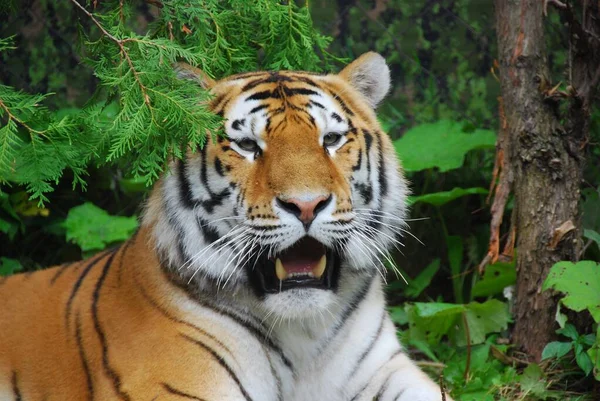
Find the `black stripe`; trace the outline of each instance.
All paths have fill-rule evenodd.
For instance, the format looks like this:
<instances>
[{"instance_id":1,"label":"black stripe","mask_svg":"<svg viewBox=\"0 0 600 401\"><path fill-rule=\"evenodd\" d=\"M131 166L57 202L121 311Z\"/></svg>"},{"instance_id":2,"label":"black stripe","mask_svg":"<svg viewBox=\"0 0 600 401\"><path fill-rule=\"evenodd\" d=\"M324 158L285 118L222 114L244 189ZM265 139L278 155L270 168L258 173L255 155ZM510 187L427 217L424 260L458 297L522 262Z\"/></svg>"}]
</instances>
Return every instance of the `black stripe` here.
<instances>
[{"instance_id":1,"label":"black stripe","mask_svg":"<svg viewBox=\"0 0 600 401\"><path fill-rule=\"evenodd\" d=\"M358 158L356 163L353 167L352 165L352 171L357 171L361 168L362 162L362 155L363 151L361 148L358 153Z\"/></svg>"},{"instance_id":2,"label":"black stripe","mask_svg":"<svg viewBox=\"0 0 600 401\"><path fill-rule=\"evenodd\" d=\"M320 85L318 84L313 80L307 77L303 76L296 75L292 75L293 79L294 77L295 79L306 83L317 88L322 89Z\"/></svg>"},{"instance_id":3,"label":"black stripe","mask_svg":"<svg viewBox=\"0 0 600 401\"><path fill-rule=\"evenodd\" d=\"M363 184L365 183L356 182L355 184L354 182L354 187L359 193L362 198L364 203L367 204L371 202L372 198L372 187L369 183Z\"/></svg>"},{"instance_id":4,"label":"black stripe","mask_svg":"<svg viewBox=\"0 0 600 401\"><path fill-rule=\"evenodd\" d=\"M176 239L175 243L177 244L177 249L179 256L180 261L182 264L187 262L189 259L188 255L183 244L183 235L184 237L183 228L179 224L175 217L172 213L167 213L167 221L171 227L175 232Z\"/></svg>"},{"instance_id":5,"label":"black stripe","mask_svg":"<svg viewBox=\"0 0 600 401\"><path fill-rule=\"evenodd\" d=\"M383 328L385 320L386 314L385 309L380 321L380 323L377 331L373 337L371 341L367 347L360 356L350 374L346 382L348 382L352 379L359 369L362 363L374 347L379 339L381 335Z\"/></svg>"},{"instance_id":6,"label":"black stripe","mask_svg":"<svg viewBox=\"0 0 600 401\"><path fill-rule=\"evenodd\" d=\"M121 390L121 381L119 375L110 367L108 356L108 346L106 336L100 324L98 314L98 304L101 290L116 253L112 253L104 266L101 274L96 284L93 294L91 309L91 312L95 330L97 333L101 344L102 352L102 361L104 370L106 374L112 381L114 387L120 399L128 401L132 399L128 394Z\"/></svg>"},{"instance_id":7,"label":"black stripe","mask_svg":"<svg viewBox=\"0 0 600 401\"><path fill-rule=\"evenodd\" d=\"M171 321L176 323L181 324L194 330L204 336L209 338L215 342L220 346L235 360L234 356L230 349L221 341L213 335L209 333L203 329L195 325L184 320L178 318L174 316L162 307L147 293L142 284L138 282L137 277L136 279L137 287L140 291L144 299L154 308L159 312L166 318Z\"/></svg>"},{"instance_id":8,"label":"black stripe","mask_svg":"<svg viewBox=\"0 0 600 401\"><path fill-rule=\"evenodd\" d=\"M17 381L17 375L16 371L13 371L12 374L12 387L13 393L15 397L15 401L22 401L22 396L19 389Z\"/></svg>"},{"instance_id":9,"label":"black stripe","mask_svg":"<svg viewBox=\"0 0 600 401\"><path fill-rule=\"evenodd\" d=\"M234 120L231 127L232 127L232 129L240 131L241 127L245 125L245 119L236 119L238 120Z\"/></svg>"},{"instance_id":10,"label":"black stripe","mask_svg":"<svg viewBox=\"0 0 600 401\"><path fill-rule=\"evenodd\" d=\"M252 114L264 109L268 107L269 106L265 104L254 107L250 110L249 114Z\"/></svg>"},{"instance_id":11,"label":"black stripe","mask_svg":"<svg viewBox=\"0 0 600 401\"><path fill-rule=\"evenodd\" d=\"M169 281L182 290L190 299L204 307L212 310L216 313L229 318L239 325L243 327L255 336L259 341L267 346L280 357L285 366L289 368L292 373L294 373L294 369L292 363L284 354L280 347L272 341L272 340L267 334L267 332L261 329L261 324L255 317L256 323L252 323L242 317L227 309L221 308L206 301L203 301L191 295L188 288L184 284L179 281L175 275L169 273L168 269L161 269ZM251 315L246 315L247 317Z\"/></svg>"},{"instance_id":12,"label":"black stripe","mask_svg":"<svg viewBox=\"0 0 600 401\"><path fill-rule=\"evenodd\" d=\"M245 100L245 101L256 100L262 100L270 98L274 99L278 99L282 98L280 92L275 90L273 91L265 90L267 91L263 91L257 92L252 95L248 96Z\"/></svg>"},{"instance_id":13,"label":"black stripe","mask_svg":"<svg viewBox=\"0 0 600 401\"><path fill-rule=\"evenodd\" d=\"M402 395L406 390L407 389L402 389L396 396L394 399L394 401L400 401L400 399Z\"/></svg>"},{"instance_id":14,"label":"black stripe","mask_svg":"<svg viewBox=\"0 0 600 401\"><path fill-rule=\"evenodd\" d=\"M118 274L118 278L119 284L121 279L121 274L123 266L123 263L126 252L131 244L134 242L139 230L133 234L133 235L122 247L121 256L118 268L117 270Z\"/></svg>"},{"instance_id":15,"label":"black stripe","mask_svg":"<svg viewBox=\"0 0 600 401\"><path fill-rule=\"evenodd\" d=\"M209 199L200 201L199 203L209 214L213 213L215 207L221 206L226 198L232 194L229 188L225 188L224 190L218 193L211 193Z\"/></svg>"},{"instance_id":16,"label":"black stripe","mask_svg":"<svg viewBox=\"0 0 600 401\"><path fill-rule=\"evenodd\" d=\"M206 401L205 399L201 398L188 394L176 389L169 385L165 383L161 383L165 390L171 394L189 399L200 401Z\"/></svg>"},{"instance_id":17,"label":"black stripe","mask_svg":"<svg viewBox=\"0 0 600 401\"><path fill-rule=\"evenodd\" d=\"M307 88L290 88L286 86L282 86L283 91L286 96L305 95L321 96L318 92Z\"/></svg>"},{"instance_id":18,"label":"black stripe","mask_svg":"<svg viewBox=\"0 0 600 401\"><path fill-rule=\"evenodd\" d=\"M389 386L389 384L391 377L394 373L397 373L394 371L392 371L387 377L382 386L374 398L373 401L379 401L382 399L381 398Z\"/></svg>"},{"instance_id":19,"label":"black stripe","mask_svg":"<svg viewBox=\"0 0 600 401\"><path fill-rule=\"evenodd\" d=\"M216 228L212 227L209 222L197 216L196 218L199 229L203 237L204 241L210 244L218 240L220 237L219 233ZM228 241L224 242L227 243Z\"/></svg>"},{"instance_id":20,"label":"black stripe","mask_svg":"<svg viewBox=\"0 0 600 401\"><path fill-rule=\"evenodd\" d=\"M338 95L331 91L330 92L330 93L334 99L338 102L340 106L346 114L351 115L349 116L354 116L355 113L350 109L347 105Z\"/></svg>"},{"instance_id":21,"label":"black stripe","mask_svg":"<svg viewBox=\"0 0 600 401\"><path fill-rule=\"evenodd\" d=\"M244 387L241 383L239 379L224 359L211 348L202 342L195 339L184 334L180 334L180 336L189 341L199 346L211 354L216 361L225 369L238 386L239 390L247 401L251 401L252 399L246 391Z\"/></svg>"},{"instance_id":22,"label":"black stripe","mask_svg":"<svg viewBox=\"0 0 600 401\"><path fill-rule=\"evenodd\" d=\"M207 191L210 196L213 196L213 192L211 190L209 186L208 180L207 165L207 151L206 146L203 146L200 151L201 161L200 177L203 185Z\"/></svg>"},{"instance_id":23,"label":"black stripe","mask_svg":"<svg viewBox=\"0 0 600 401\"><path fill-rule=\"evenodd\" d=\"M285 75L280 74L276 71L272 72L269 72L269 76L262 78L257 79L250 82L245 85L241 90L243 92L250 90L254 88L259 85L268 83L281 82L290 82L294 80L290 77Z\"/></svg>"},{"instance_id":24,"label":"black stripe","mask_svg":"<svg viewBox=\"0 0 600 401\"><path fill-rule=\"evenodd\" d=\"M386 168L384 156L383 144L382 133L379 133L378 139L379 145L379 173L378 178L380 190L380 202L382 202L384 197L387 193L388 187L386 175Z\"/></svg>"},{"instance_id":25,"label":"black stripe","mask_svg":"<svg viewBox=\"0 0 600 401\"><path fill-rule=\"evenodd\" d=\"M262 330L259 326L253 324L232 312L226 309L220 308L214 305L204 302L200 302L202 306L211 309L217 313L228 317L241 326L250 332L273 351L277 353L285 365L293 372L294 370L291 362L284 354L280 347L273 342L266 332Z\"/></svg>"},{"instance_id":26,"label":"black stripe","mask_svg":"<svg viewBox=\"0 0 600 401\"><path fill-rule=\"evenodd\" d=\"M355 401L361 395L371 382L374 376L376 376L379 371L378 369L369 379L366 383L350 401ZM391 361L398 355L402 353L402 349L401 348L398 350L393 354L391 356L382 366L384 366ZM392 371L388 377L387 381L388 380L395 371ZM403 391L399 394L401 395Z\"/></svg>"},{"instance_id":27,"label":"black stripe","mask_svg":"<svg viewBox=\"0 0 600 401\"><path fill-rule=\"evenodd\" d=\"M215 170L219 176L224 176L224 172L223 165L221 161L218 157L215 157L214 165L215 169Z\"/></svg>"},{"instance_id":28,"label":"black stripe","mask_svg":"<svg viewBox=\"0 0 600 401\"><path fill-rule=\"evenodd\" d=\"M270 369L277 386L277 399L278 401L282 401L283 400L282 387L282 382L281 378L274 367L270 356L267 350L264 350L264 344L263 346L263 350L269 362Z\"/></svg>"},{"instance_id":29,"label":"black stripe","mask_svg":"<svg viewBox=\"0 0 600 401\"><path fill-rule=\"evenodd\" d=\"M76 320L76 339L80 357L83 367L86 378L87 385L88 391L88 400L94 400L94 392L93 381L89 366L83 345L83 342L81 332L81 324L80 313L77 313Z\"/></svg>"},{"instance_id":30,"label":"black stripe","mask_svg":"<svg viewBox=\"0 0 600 401\"><path fill-rule=\"evenodd\" d=\"M309 103L311 105L313 105L319 108L324 109L325 109L324 105L323 105L320 103L313 100L310 100Z\"/></svg>"},{"instance_id":31,"label":"black stripe","mask_svg":"<svg viewBox=\"0 0 600 401\"><path fill-rule=\"evenodd\" d=\"M186 174L186 158L185 153L183 160L178 160L178 164L177 167L178 171L180 199L183 206L188 209L192 209L194 207L195 203L188 178Z\"/></svg>"},{"instance_id":32,"label":"black stripe","mask_svg":"<svg viewBox=\"0 0 600 401\"><path fill-rule=\"evenodd\" d=\"M261 84L265 83L267 79L263 78L258 78L247 83L241 90L243 92L250 90Z\"/></svg>"},{"instance_id":33,"label":"black stripe","mask_svg":"<svg viewBox=\"0 0 600 401\"><path fill-rule=\"evenodd\" d=\"M342 117L338 114L334 112L332 112L331 115L331 117L337 121L339 123L343 122L342 121Z\"/></svg>"},{"instance_id":34,"label":"black stripe","mask_svg":"<svg viewBox=\"0 0 600 401\"><path fill-rule=\"evenodd\" d=\"M53 276L50 281L50 285L53 285L60 276L66 271L68 267L72 266L75 263L69 263L61 265L57 269L57 271Z\"/></svg>"},{"instance_id":35,"label":"black stripe","mask_svg":"<svg viewBox=\"0 0 600 401\"><path fill-rule=\"evenodd\" d=\"M370 179L371 166L370 159L370 152L373 140L373 137L370 132L362 128L362 132L365 140L365 152L367 171L367 175Z\"/></svg>"},{"instance_id":36,"label":"black stripe","mask_svg":"<svg viewBox=\"0 0 600 401\"><path fill-rule=\"evenodd\" d=\"M373 281L374 275L371 275L363 284L363 286L359 289L350 302L348 307L344 311L340 319L330 335L328 337L320 348L321 351L327 348L327 347L335 338L347 321L358 308L368 293L371 285ZM319 354L322 352L317 353Z\"/></svg>"},{"instance_id":37,"label":"black stripe","mask_svg":"<svg viewBox=\"0 0 600 401\"><path fill-rule=\"evenodd\" d=\"M67 329L69 328L70 324L70 315L74 299L84 279L90 271L108 252L106 251L97 255L91 259L82 272L75 283L72 290L66 305L65 322ZM115 249L110 251L114 256Z\"/></svg>"}]
</instances>

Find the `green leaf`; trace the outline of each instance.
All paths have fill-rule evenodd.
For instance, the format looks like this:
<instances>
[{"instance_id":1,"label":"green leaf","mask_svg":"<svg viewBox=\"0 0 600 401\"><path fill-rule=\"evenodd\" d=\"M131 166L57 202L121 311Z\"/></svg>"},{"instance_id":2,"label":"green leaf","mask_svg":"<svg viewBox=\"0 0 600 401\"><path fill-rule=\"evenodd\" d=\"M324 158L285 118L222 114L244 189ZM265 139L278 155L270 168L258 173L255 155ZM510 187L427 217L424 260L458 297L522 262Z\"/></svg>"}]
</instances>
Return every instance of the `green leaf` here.
<instances>
[{"instance_id":1,"label":"green leaf","mask_svg":"<svg viewBox=\"0 0 600 401\"><path fill-rule=\"evenodd\" d=\"M399 139L394 142L395 148L406 171L419 171L436 167L443 172L461 167L465 156L469 151L477 149L490 149L495 146L496 136L494 132L489 130L476 130L470 133L466 133L463 128L464 124L447 120L441 120L435 123L420 125L409 130Z\"/></svg>"},{"instance_id":2,"label":"green leaf","mask_svg":"<svg viewBox=\"0 0 600 401\"><path fill-rule=\"evenodd\" d=\"M409 197L409 203L411 204L420 203L418 202L431 204L435 206L441 206L447 203L464 196L474 194L486 194L489 192L487 189L479 187L469 188L464 188L456 187L450 191L439 192L426 194L417 196L413 196Z\"/></svg>"},{"instance_id":3,"label":"green leaf","mask_svg":"<svg viewBox=\"0 0 600 401\"><path fill-rule=\"evenodd\" d=\"M593 364L593 370L594 376L596 380L600 381L600 324L597 328L596 338L596 342L591 348L586 351L588 355Z\"/></svg>"},{"instance_id":4,"label":"green leaf","mask_svg":"<svg viewBox=\"0 0 600 401\"><path fill-rule=\"evenodd\" d=\"M0 257L0 276L8 276L23 270L23 267L20 262L16 259L8 258L4 257Z\"/></svg>"},{"instance_id":5,"label":"green leaf","mask_svg":"<svg viewBox=\"0 0 600 401\"><path fill-rule=\"evenodd\" d=\"M542 371L538 364L529 364L524 370L522 375L520 376L519 381L521 385L522 391L525 393L531 393L535 395L541 395L546 392L546 388L547 384Z\"/></svg>"},{"instance_id":6,"label":"green leaf","mask_svg":"<svg viewBox=\"0 0 600 401\"><path fill-rule=\"evenodd\" d=\"M557 330L556 331L557 334L560 334L574 341L575 341L579 338L579 334L574 326L570 324L566 324L565 327Z\"/></svg>"},{"instance_id":7,"label":"green leaf","mask_svg":"<svg viewBox=\"0 0 600 401\"><path fill-rule=\"evenodd\" d=\"M393 306L388 308L390 316L390 317L395 324L399 325L403 325L407 323L408 323L408 319L407 314L404 308L404 307L397 306Z\"/></svg>"},{"instance_id":8,"label":"green leaf","mask_svg":"<svg viewBox=\"0 0 600 401\"><path fill-rule=\"evenodd\" d=\"M483 276L472 288L472 297L484 297L494 295L501 294L506 287L515 284L516 280L516 271L514 262L508 263L497 262L497 263L487 266Z\"/></svg>"},{"instance_id":9,"label":"green leaf","mask_svg":"<svg viewBox=\"0 0 600 401\"><path fill-rule=\"evenodd\" d=\"M550 358L560 358L567 354L573 347L571 342L561 342L555 341L547 344L543 350L542 355L542 361Z\"/></svg>"},{"instance_id":10,"label":"green leaf","mask_svg":"<svg viewBox=\"0 0 600 401\"><path fill-rule=\"evenodd\" d=\"M590 229L584 229L583 234L583 236L595 242L599 248L600 250L600 233Z\"/></svg>"},{"instance_id":11,"label":"green leaf","mask_svg":"<svg viewBox=\"0 0 600 401\"><path fill-rule=\"evenodd\" d=\"M557 302L557 308L555 316L555 320L559 325L560 328L564 328L568 319L565 313L564 315L561 310L562 300L559 300L559 302Z\"/></svg>"},{"instance_id":12,"label":"green leaf","mask_svg":"<svg viewBox=\"0 0 600 401\"><path fill-rule=\"evenodd\" d=\"M75 243L81 247L82 251L99 250L106 248L110 243L123 241L130 237L136 229L138 225L137 219L134 217L111 216L104 210L88 202L70 210L64 224L66 231L66 239Z\"/></svg>"},{"instance_id":13,"label":"green leaf","mask_svg":"<svg viewBox=\"0 0 600 401\"><path fill-rule=\"evenodd\" d=\"M420 304L408 304L404 307L407 313L409 324L408 337L409 341L423 341L432 344L438 343L449 331L464 308L462 305L431 303L424 303ZM417 310L422 309L425 316L421 316Z\"/></svg>"},{"instance_id":14,"label":"green leaf","mask_svg":"<svg viewBox=\"0 0 600 401\"><path fill-rule=\"evenodd\" d=\"M414 306L417 313L420 317L445 317L455 315L465 311L465 306L460 304L440 303L430 302L432 303L415 303Z\"/></svg>"},{"instance_id":15,"label":"green leaf","mask_svg":"<svg viewBox=\"0 0 600 401\"><path fill-rule=\"evenodd\" d=\"M583 370L586 375L589 375L592 371L594 367L594 365L590 357L582 348L581 350L576 350L580 352L576 352L575 357L578 366Z\"/></svg>"},{"instance_id":16,"label":"green leaf","mask_svg":"<svg viewBox=\"0 0 600 401\"><path fill-rule=\"evenodd\" d=\"M555 264L551 269L542 287L545 290L552 288L565 294L565 296L562 300L563 305L577 312L588 309L596 323L600 323L600 265L592 261L582 261L575 263L563 261Z\"/></svg>"},{"instance_id":17,"label":"green leaf","mask_svg":"<svg viewBox=\"0 0 600 401\"><path fill-rule=\"evenodd\" d=\"M414 279L409 281L409 286L405 289L404 293L407 297L412 298L416 298L422 293L424 289L428 287L431 281L440 268L440 259L435 259Z\"/></svg>"},{"instance_id":18,"label":"green leaf","mask_svg":"<svg viewBox=\"0 0 600 401\"><path fill-rule=\"evenodd\" d=\"M472 302L466 305L465 319L468 326L471 345L484 343L487 334L503 331L507 329L510 318L508 307L505 303L495 299L490 299L484 303ZM463 319L461 319L453 334L455 344L459 346L463 346L467 345L467 334Z\"/></svg>"}]
</instances>

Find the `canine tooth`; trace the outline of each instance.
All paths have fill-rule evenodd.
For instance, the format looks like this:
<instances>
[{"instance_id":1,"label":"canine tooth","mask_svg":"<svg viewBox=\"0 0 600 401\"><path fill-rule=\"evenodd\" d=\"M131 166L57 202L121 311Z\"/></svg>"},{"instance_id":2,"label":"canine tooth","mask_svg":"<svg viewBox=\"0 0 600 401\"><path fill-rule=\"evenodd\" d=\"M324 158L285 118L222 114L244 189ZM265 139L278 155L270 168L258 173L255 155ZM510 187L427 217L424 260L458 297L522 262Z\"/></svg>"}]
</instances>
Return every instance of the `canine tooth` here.
<instances>
[{"instance_id":1,"label":"canine tooth","mask_svg":"<svg viewBox=\"0 0 600 401\"><path fill-rule=\"evenodd\" d=\"M323 255L319 261L317 265L313 270L313 273L316 278L321 278L325 270L326 266L326 255Z\"/></svg>"},{"instance_id":2,"label":"canine tooth","mask_svg":"<svg viewBox=\"0 0 600 401\"><path fill-rule=\"evenodd\" d=\"M275 266L276 274L280 281L282 281L286 279L287 277L287 273L280 259L278 258L277 257L275 264Z\"/></svg>"}]
</instances>

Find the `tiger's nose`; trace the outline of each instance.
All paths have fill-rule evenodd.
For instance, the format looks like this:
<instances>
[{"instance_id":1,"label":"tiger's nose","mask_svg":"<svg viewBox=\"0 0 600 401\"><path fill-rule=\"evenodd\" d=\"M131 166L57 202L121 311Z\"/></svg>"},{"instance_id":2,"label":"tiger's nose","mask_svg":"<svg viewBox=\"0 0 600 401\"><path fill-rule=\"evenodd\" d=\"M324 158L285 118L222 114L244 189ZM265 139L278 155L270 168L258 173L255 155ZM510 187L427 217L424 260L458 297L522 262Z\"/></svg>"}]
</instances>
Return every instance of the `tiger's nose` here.
<instances>
[{"instance_id":1,"label":"tiger's nose","mask_svg":"<svg viewBox=\"0 0 600 401\"><path fill-rule=\"evenodd\" d=\"M306 229L308 229L318 213L324 209L332 200L332 195L327 196L319 196L309 200L303 200L296 198L291 198L284 200L276 197L276 201L279 207L298 218L302 222Z\"/></svg>"}]
</instances>

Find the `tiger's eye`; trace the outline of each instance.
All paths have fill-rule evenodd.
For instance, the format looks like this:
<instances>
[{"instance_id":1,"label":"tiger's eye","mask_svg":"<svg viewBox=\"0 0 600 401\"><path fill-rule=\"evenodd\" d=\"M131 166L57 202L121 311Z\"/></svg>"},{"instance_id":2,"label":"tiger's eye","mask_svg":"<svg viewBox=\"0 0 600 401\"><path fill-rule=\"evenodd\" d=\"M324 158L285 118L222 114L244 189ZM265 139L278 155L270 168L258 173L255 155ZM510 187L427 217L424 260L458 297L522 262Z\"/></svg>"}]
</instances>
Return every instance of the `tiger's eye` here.
<instances>
[{"instance_id":1,"label":"tiger's eye","mask_svg":"<svg viewBox=\"0 0 600 401\"><path fill-rule=\"evenodd\" d=\"M323 138L323 145L326 146L331 147L329 146L334 146L339 143L342 137L342 135L337 133L327 133Z\"/></svg>"},{"instance_id":2,"label":"tiger's eye","mask_svg":"<svg viewBox=\"0 0 600 401\"><path fill-rule=\"evenodd\" d=\"M237 141L236 142L237 145L243 150L249 152L258 152L260 149L256 141L253 140L249 138L244 138Z\"/></svg>"}]
</instances>

